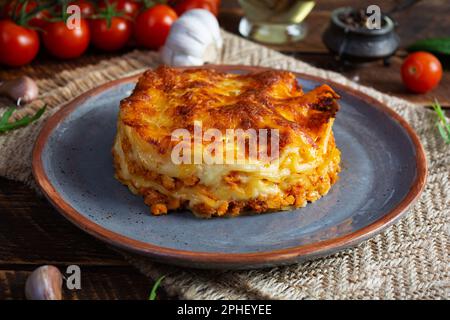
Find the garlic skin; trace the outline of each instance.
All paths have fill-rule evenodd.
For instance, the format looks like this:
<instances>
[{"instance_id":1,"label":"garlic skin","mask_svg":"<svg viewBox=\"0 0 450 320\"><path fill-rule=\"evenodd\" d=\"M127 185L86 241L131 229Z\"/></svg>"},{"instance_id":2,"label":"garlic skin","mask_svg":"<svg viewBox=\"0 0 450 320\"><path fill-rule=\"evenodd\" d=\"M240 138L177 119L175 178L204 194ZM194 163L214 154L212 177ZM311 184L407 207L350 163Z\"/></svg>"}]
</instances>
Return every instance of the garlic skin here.
<instances>
[{"instance_id":1,"label":"garlic skin","mask_svg":"<svg viewBox=\"0 0 450 320\"><path fill-rule=\"evenodd\" d=\"M212 13L207 10L201 9L194 9L186 12L172 25L170 32L165 44L160 51L161 58L164 63L173 66L198 66L202 65L206 62L214 62L218 56L223 45L223 41L220 32L220 28L217 19Z\"/></svg>"},{"instance_id":2,"label":"garlic skin","mask_svg":"<svg viewBox=\"0 0 450 320\"><path fill-rule=\"evenodd\" d=\"M33 271L26 281L25 290L25 295L28 300L62 300L62 282L63 278L61 273L57 267L49 265L45 265L40 267Z\"/></svg>"},{"instance_id":3,"label":"garlic skin","mask_svg":"<svg viewBox=\"0 0 450 320\"><path fill-rule=\"evenodd\" d=\"M4 95L10 98L16 102L23 102L27 103L37 98L39 93L38 88L34 80L26 76L24 76L11 80L4 81L4 82L0 84L0 95Z\"/></svg>"}]
</instances>

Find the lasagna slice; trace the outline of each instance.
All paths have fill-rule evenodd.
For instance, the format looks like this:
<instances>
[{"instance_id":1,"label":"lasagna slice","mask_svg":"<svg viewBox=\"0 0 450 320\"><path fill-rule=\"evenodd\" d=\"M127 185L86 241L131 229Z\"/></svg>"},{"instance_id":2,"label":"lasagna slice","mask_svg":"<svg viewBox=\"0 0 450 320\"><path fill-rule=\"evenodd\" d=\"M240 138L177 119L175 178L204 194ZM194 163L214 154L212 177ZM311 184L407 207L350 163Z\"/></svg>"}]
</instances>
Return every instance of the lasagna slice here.
<instances>
[{"instance_id":1,"label":"lasagna slice","mask_svg":"<svg viewBox=\"0 0 450 320\"><path fill-rule=\"evenodd\" d=\"M335 144L332 129L335 116L339 108L336 101L339 97L329 86L324 85L304 94L293 73L273 70L247 74L228 74L209 69L179 69L163 66L153 71L147 71L141 77L131 96L121 101L113 152L116 178L134 193L142 196L154 215L166 214L170 211L184 208L189 210L198 217L209 218L215 216L236 216L245 212L261 213L302 207L326 194L337 180L340 169L340 153ZM272 144L264 150L271 160L266 161L253 157L249 150L250 142L245 139L243 144L227 134L231 130L247 133L251 130L277 133L276 151ZM196 140L200 123L203 134L211 129L222 137L225 147L221 149L214 149L213 156L219 156L226 153L227 161L217 162L195 161L196 151L208 148L212 140ZM174 132L178 131L192 136L174 139ZM178 157L188 161L175 161L174 154ZM239 155L243 156L245 161L236 161Z\"/></svg>"}]
</instances>

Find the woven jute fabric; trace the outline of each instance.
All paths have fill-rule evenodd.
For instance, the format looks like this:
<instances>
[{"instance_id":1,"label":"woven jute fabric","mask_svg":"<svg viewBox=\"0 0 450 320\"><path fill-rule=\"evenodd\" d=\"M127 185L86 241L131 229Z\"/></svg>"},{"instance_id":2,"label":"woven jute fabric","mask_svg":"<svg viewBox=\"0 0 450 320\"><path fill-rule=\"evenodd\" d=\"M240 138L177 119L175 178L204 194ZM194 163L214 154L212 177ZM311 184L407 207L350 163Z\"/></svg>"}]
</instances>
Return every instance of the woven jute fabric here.
<instances>
[{"instance_id":1,"label":"woven jute fabric","mask_svg":"<svg viewBox=\"0 0 450 320\"><path fill-rule=\"evenodd\" d=\"M169 294L185 299L384 299L450 299L449 233L450 209L449 173L450 167L450 147L444 144L437 131L435 116L432 112L358 84L336 73L319 69L261 46L224 32L225 46L216 63L264 66L302 72L330 79L361 91L381 101L402 115L417 132L425 149L429 166L428 180L422 196L403 218L384 232L354 248L345 250L328 257L304 263L262 270L238 271L207 271L173 267L153 262L145 258L123 253L126 258L152 279L165 275L163 285ZM17 116L31 113L45 103L50 107L42 119L27 127L0 136L0 175L34 185L31 173L31 149L39 130L46 119L68 101L89 89L116 78L135 73L159 65L158 54L149 52L135 51L123 56L68 69L62 65L60 71L48 74L40 70L38 84L42 94L39 99L23 109ZM0 112L6 109L0 107Z\"/></svg>"}]
</instances>

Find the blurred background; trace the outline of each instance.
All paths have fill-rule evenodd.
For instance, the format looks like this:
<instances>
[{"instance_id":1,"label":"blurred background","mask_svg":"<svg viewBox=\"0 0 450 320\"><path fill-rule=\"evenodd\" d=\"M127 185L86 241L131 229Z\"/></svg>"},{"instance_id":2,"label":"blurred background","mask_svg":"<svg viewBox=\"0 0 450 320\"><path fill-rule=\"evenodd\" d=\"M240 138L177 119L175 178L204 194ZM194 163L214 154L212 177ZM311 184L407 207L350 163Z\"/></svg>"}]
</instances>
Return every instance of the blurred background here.
<instances>
[{"instance_id":1,"label":"blurred background","mask_svg":"<svg viewBox=\"0 0 450 320\"><path fill-rule=\"evenodd\" d=\"M438 88L426 94L415 94L408 91L402 84L400 70L403 61L408 53L407 48L418 41L433 38L450 38L450 1L444 0L411 1L393 0L376 1L372 0L337 0L333 1L317 0L312 10L304 19L306 34L302 40L292 43L278 45L270 43L268 46L316 66L341 72L350 78L363 84L371 86L381 91L405 98L418 104L427 105L436 97L444 106L450 106L450 79L449 72L445 71L441 82ZM329 25L332 12L338 8L347 7L362 9L374 4L380 6L382 13L393 12L389 15L395 23L395 30L399 39L399 46L389 61L388 65L381 59L366 64L337 62L335 55L329 51L322 38ZM229 0L222 3L219 19L221 26L225 29L239 35L239 24L244 12L239 5L239 1ZM444 67L448 70L448 54L437 54Z\"/></svg>"},{"instance_id":2,"label":"blurred background","mask_svg":"<svg viewBox=\"0 0 450 320\"><path fill-rule=\"evenodd\" d=\"M222 28L237 35L242 36L319 67L337 71L356 81L421 105L429 105L436 97L444 107L450 106L450 74L445 71L438 87L430 92L422 94L413 93L404 86L401 79L401 66L411 46L419 41L444 37L446 41L440 44L442 50L432 53L438 57L445 69L448 69L448 58L450 51L450 0L360 0L337 0L333 1L321 0L311 1L289 0L174 0L172 1L153 1L167 3L179 14L186 9L198 7L208 9L216 15ZM372 4L379 7L383 15L388 17L393 22L393 30L387 33L377 46L383 57L356 58L351 56L341 57L337 52L346 50L357 55L365 45L361 35L356 35L357 41L353 42L352 33L344 30L330 29L333 13L337 10L350 7L357 11L364 10ZM136 45L132 41L122 48L106 53L91 44L88 50L80 56L62 61L54 59L42 45L36 58L30 63L34 66L43 65L47 68L57 68L61 62L79 65L95 62L110 56L116 56L135 49ZM11 73L11 68L0 63L0 79L8 79L17 75L27 74L27 66L16 68ZM100 7L103 1L72 1L68 3L90 2ZM3 8L8 5L13 6L16 1L1 1ZM430 51L429 47L418 47L412 51L422 50ZM149 1L130 1L142 6ZM125 2L121 0L108 0L111 4ZM364 54L374 52L371 46ZM27 1L28 5L37 1ZM5 19L5 8L2 13ZM157 50L157 46L149 49Z\"/></svg>"}]
</instances>

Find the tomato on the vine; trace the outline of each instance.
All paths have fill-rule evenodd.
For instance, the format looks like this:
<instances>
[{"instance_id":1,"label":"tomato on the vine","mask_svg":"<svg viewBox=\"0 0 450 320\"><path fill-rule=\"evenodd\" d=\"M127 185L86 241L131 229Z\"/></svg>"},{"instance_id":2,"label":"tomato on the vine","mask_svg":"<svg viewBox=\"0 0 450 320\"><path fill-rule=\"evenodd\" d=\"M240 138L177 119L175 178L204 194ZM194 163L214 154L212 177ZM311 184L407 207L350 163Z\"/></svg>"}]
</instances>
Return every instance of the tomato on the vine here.
<instances>
[{"instance_id":1,"label":"tomato on the vine","mask_svg":"<svg viewBox=\"0 0 450 320\"><path fill-rule=\"evenodd\" d=\"M74 1L70 2L70 5L77 5L80 7L80 11L83 18L88 18L92 16L95 12L95 8L94 4L90 1L86 0L77 0L79 1Z\"/></svg>"},{"instance_id":2,"label":"tomato on the vine","mask_svg":"<svg viewBox=\"0 0 450 320\"><path fill-rule=\"evenodd\" d=\"M432 54L425 52L416 52L409 55L402 64L401 73L403 81L406 87L413 92L418 93L426 93L438 85L442 77L442 66L439 60Z\"/></svg>"},{"instance_id":3,"label":"tomato on the vine","mask_svg":"<svg viewBox=\"0 0 450 320\"><path fill-rule=\"evenodd\" d=\"M221 1L215 0L183 0L176 2L174 8L177 14L180 16L185 12L192 9L205 9L209 11L215 15L216 17L218 14L220 2Z\"/></svg>"},{"instance_id":4,"label":"tomato on the vine","mask_svg":"<svg viewBox=\"0 0 450 320\"><path fill-rule=\"evenodd\" d=\"M38 34L34 30L21 26L10 20L0 20L0 63L9 66L15 67L27 64L33 60L39 51L39 39Z\"/></svg>"},{"instance_id":5,"label":"tomato on the vine","mask_svg":"<svg viewBox=\"0 0 450 320\"><path fill-rule=\"evenodd\" d=\"M6 18L11 18L15 14L17 17L21 12L23 7L23 3L18 2L18 0L14 0L16 1L11 1L6 4L3 8L2 12L2 16ZM28 22L29 26L41 28L47 23L47 19L51 17L49 10L41 10L36 13ZM38 2L33 0L27 2L25 9L25 13L30 13L38 7ZM16 9L14 13L14 8Z\"/></svg>"},{"instance_id":6,"label":"tomato on the vine","mask_svg":"<svg viewBox=\"0 0 450 320\"><path fill-rule=\"evenodd\" d=\"M176 13L173 9L166 5L158 4L140 13L137 17L135 23L134 34L138 45L152 49L156 49L164 45L172 25L178 17Z\"/></svg>"},{"instance_id":7,"label":"tomato on the vine","mask_svg":"<svg viewBox=\"0 0 450 320\"><path fill-rule=\"evenodd\" d=\"M92 19L90 22L91 42L95 47L105 51L114 51L118 50L122 48L126 45L130 38L132 33L132 27L130 21L127 20L121 17L112 17L110 21L109 27L107 19L102 18L98 19Z\"/></svg>"},{"instance_id":8,"label":"tomato on the vine","mask_svg":"<svg viewBox=\"0 0 450 320\"><path fill-rule=\"evenodd\" d=\"M141 5L141 4L136 1L130 0L102 0L98 5L99 9L103 9L107 7L107 5L115 5L115 9L119 12L123 12L126 16L133 18L136 17L139 12Z\"/></svg>"},{"instance_id":9,"label":"tomato on the vine","mask_svg":"<svg viewBox=\"0 0 450 320\"><path fill-rule=\"evenodd\" d=\"M80 56L85 52L89 45L90 37L90 33L88 23L84 18L80 19L80 24L79 28L69 29L64 21L49 22L45 27L42 36L43 43L48 52L57 58L66 59L75 58Z\"/></svg>"}]
</instances>

